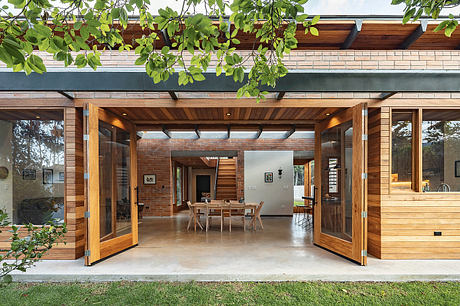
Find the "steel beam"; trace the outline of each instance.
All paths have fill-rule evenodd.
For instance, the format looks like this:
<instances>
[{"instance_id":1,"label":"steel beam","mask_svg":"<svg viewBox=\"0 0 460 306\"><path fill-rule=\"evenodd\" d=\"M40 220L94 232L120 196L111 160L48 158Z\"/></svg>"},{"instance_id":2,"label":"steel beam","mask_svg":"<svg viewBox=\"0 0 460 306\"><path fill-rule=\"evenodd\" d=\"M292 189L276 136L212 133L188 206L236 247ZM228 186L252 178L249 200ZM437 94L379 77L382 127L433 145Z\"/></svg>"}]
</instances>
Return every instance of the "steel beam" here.
<instances>
[{"instance_id":1,"label":"steel beam","mask_svg":"<svg viewBox=\"0 0 460 306\"><path fill-rule=\"evenodd\" d=\"M169 94L172 100L177 101L178 99L178 98L175 92L173 91L168 91Z\"/></svg>"},{"instance_id":2,"label":"steel beam","mask_svg":"<svg viewBox=\"0 0 460 306\"><path fill-rule=\"evenodd\" d=\"M198 139L202 138L201 137L201 133L198 127L198 125L196 125L195 128L195 132L197 136Z\"/></svg>"},{"instance_id":3,"label":"steel beam","mask_svg":"<svg viewBox=\"0 0 460 306\"><path fill-rule=\"evenodd\" d=\"M382 100L382 101L387 99L393 96L399 92L384 92L386 93L382 93L379 95L379 99Z\"/></svg>"},{"instance_id":4,"label":"steel beam","mask_svg":"<svg viewBox=\"0 0 460 306\"><path fill-rule=\"evenodd\" d=\"M33 73L28 76L21 72L6 72L0 70L0 91L53 91L76 92L144 92L236 92L242 84L233 81L233 77L222 75L218 77L213 72L205 73L206 80L183 86L178 85L178 75L174 74L166 81L155 84L149 76L143 71L114 71L80 72L74 71L48 72L41 75ZM294 71L279 79L275 87L263 87L260 89L272 92L410 92L460 92L460 71L438 70L387 70L383 71L375 70L308 70L304 71Z\"/></svg>"},{"instance_id":5,"label":"steel beam","mask_svg":"<svg viewBox=\"0 0 460 306\"><path fill-rule=\"evenodd\" d=\"M349 49L358 36L361 31L363 21L360 19L356 20L355 19L355 24L350 32L348 36L344 42L341 47L341 49Z\"/></svg>"},{"instance_id":6,"label":"steel beam","mask_svg":"<svg viewBox=\"0 0 460 306\"><path fill-rule=\"evenodd\" d=\"M165 125L162 126L162 131L168 138L172 138L169 131Z\"/></svg>"},{"instance_id":7,"label":"steel beam","mask_svg":"<svg viewBox=\"0 0 460 306\"><path fill-rule=\"evenodd\" d=\"M76 97L72 94L74 93L65 92L65 91L58 90L57 92L63 96L71 100L72 100Z\"/></svg>"},{"instance_id":8,"label":"steel beam","mask_svg":"<svg viewBox=\"0 0 460 306\"><path fill-rule=\"evenodd\" d=\"M291 136L293 135L296 130L296 127L295 124L287 134L285 138L287 139Z\"/></svg>"},{"instance_id":9,"label":"steel beam","mask_svg":"<svg viewBox=\"0 0 460 306\"><path fill-rule=\"evenodd\" d=\"M263 126L259 126L258 132L257 133L255 139L259 139L263 131Z\"/></svg>"},{"instance_id":10,"label":"steel beam","mask_svg":"<svg viewBox=\"0 0 460 306\"><path fill-rule=\"evenodd\" d=\"M161 30L161 35L163 39L165 45L171 48L172 47L172 43L171 43L169 35L166 29L162 29L164 30Z\"/></svg>"},{"instance_id":11,"label":"steel beam","mask_svg":"<svg viewBox=\"0 0 460 306\"><path fill-rule=\"evenodd\" d=\"M282 100L286 93L285 91L280 91L282 92L279 92L276 98L276 100Z\"/></svg>"},{"instance_id":12,"label":"steel beam","mask_svg":"<svg viewBox=\"0 0 460 306\"><path fill-rule=\"evenodd\" d=\"M230 139L231 133L231 125L228 125L227 128L227 139Z\"/></svg>"},{"instance_id":13,"label":"steel beam","mask_svg":"<svg viewBox=\"0 0 460 306\"><path fill-rule=\"evenodd\" d=\"M421 20L420 24L412 34L408 36L405 40L399 47L399 49L408 49L411 45L417 41L417 39L423 35L423 33L425 33L427 28L427 24L428 24L426 20Z\"/></svg>"}]
</instances>

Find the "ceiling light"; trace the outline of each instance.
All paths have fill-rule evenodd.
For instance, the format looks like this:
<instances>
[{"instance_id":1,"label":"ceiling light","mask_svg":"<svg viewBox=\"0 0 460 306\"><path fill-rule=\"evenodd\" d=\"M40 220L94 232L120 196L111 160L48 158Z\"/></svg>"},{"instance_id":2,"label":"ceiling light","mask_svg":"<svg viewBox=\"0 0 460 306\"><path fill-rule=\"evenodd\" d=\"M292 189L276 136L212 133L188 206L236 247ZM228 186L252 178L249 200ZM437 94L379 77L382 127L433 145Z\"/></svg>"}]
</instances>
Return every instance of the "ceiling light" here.
<instances>
[{"instance_id":1,"label":"ceiling light","mask_svg":"<svg viewBox=\"0 0 460 306\"><path fill-rule=\"evenodd\" d=\"M127 113L122 113L123 116L127 116Z\"/></svg>"},{"instance_id":2,"label":"ceiling light","mask_svg":"<svg viewBox=\"0 0 460 306\"><path fill-rule=\"evenodd\" d=\"M231 113L227 112L226 115L227 116L231 116Z\"/></svg>"},{"instance_id":3,"label":"ceiling light","mask_svg":"<svg viewBox=\"0 0 460 306\"><path fill-rule=\"evenodd\" d=\"M40 119L40 116L36 116L36 119Z\"/></svg>"},{"instance_id":4,"label":"ceiling light","mask_svg":"<svg viewBox=\"0 0 460 306\"><path fill-rule=\"evenodd\" d=\"M331 114L330 113L326 113L326 116L330 116Z\"/></svg>"}]
</instances>

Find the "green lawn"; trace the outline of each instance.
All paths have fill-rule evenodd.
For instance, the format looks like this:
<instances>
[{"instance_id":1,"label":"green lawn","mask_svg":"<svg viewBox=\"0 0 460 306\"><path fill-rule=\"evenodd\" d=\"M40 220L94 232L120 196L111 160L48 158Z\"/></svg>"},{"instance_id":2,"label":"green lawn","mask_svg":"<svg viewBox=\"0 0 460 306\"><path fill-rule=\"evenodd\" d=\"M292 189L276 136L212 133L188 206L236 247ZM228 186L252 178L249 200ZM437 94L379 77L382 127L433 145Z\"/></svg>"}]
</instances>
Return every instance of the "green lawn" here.
<instances>
[{"instance_id":1,"label":"green lawn","mask_svg":"<svg viewBox=\"0 0 460 306\"><path fill-rule=\"evenodd\" d=\"M419 282L397 283L325 283L321 282L249 283L240 282L224 283L163 283L117 282L119 283L45 284L28 284L24 283L0 284L0 305L92 305L96 304L107 305L137 305L142 304L165 305L221 305L262 304L266 305L305 304L314 304L333 305L337 304L358 305L460 305L460 283L452 282Z\"/></svg>"}]
</instances>

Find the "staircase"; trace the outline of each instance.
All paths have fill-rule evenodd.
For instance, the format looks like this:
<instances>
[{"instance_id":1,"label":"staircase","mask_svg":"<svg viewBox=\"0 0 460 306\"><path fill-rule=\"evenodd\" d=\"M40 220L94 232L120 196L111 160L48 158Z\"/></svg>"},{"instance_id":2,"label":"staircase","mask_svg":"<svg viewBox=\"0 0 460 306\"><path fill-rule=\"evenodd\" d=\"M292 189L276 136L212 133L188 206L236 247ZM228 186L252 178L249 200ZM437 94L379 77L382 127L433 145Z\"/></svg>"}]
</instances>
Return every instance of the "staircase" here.
<instances>
[{"instance_id":1,"label":"staircase","mask_svg":"<svg viewBox=\"0 0 460 306\"><path fill-rule=\"evenodd\" d=\"M236 158L231 159L220 159L218 165L217 177L216 190L216 200L237 200L236 174Z\"/></svg>"}]
</instances>

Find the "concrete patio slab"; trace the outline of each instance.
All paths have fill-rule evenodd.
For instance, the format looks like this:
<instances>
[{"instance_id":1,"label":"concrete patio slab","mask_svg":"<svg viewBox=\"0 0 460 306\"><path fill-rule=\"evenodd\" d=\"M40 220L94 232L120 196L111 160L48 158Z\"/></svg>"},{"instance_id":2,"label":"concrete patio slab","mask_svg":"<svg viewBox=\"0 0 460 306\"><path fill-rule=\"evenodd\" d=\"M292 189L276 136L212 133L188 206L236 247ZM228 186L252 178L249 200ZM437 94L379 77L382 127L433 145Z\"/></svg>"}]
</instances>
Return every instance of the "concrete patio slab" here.
<instances>
[{"instance_id":1,"label":"concrete patio slab","mask_svg":"<svg viewBox=\"0 0 460 306\"><path fill-rule=\"evenodd\" d=\"M366 268L313 245L311 231L299 226L290 218L264 218L265 231L244 231L236 225L231 233L218 231L217 226L209 232L185 232L186 216L180 216L172 218L157 218L145 219L140 227L140 235L139 246L113 256L90 267L85 267L83 258L71 261L60 261L52 260L40 262L26 273L16 272L12 275L15 281L36 282L52 282L119 281L123 280L138 281L319 281L460 281L460 260L381 260L370 257Z\"/></svg>"}]
</instances>

